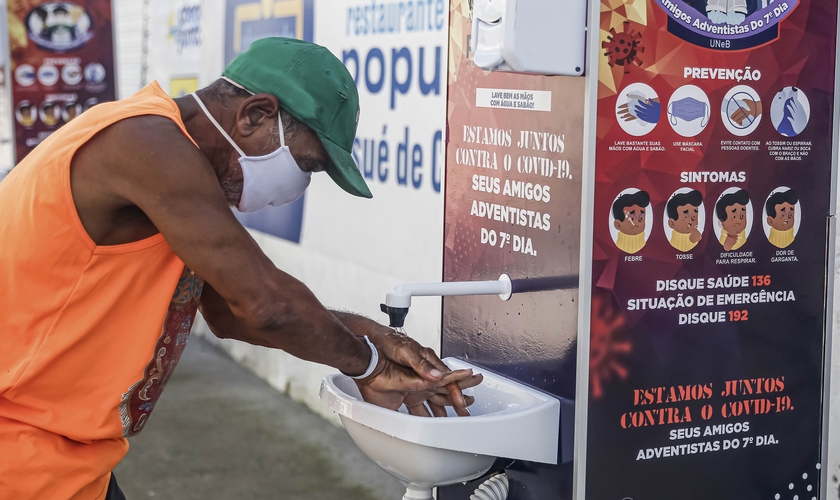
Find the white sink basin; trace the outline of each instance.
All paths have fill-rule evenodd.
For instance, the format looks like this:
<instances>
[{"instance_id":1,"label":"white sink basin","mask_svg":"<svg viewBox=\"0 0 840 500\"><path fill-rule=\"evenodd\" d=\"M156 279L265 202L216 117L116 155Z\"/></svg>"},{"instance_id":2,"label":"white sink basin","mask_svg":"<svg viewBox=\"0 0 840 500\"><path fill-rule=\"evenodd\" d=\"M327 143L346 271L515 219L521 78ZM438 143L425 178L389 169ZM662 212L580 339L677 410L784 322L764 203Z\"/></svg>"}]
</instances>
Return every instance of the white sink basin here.
<instances>
[{"instance_id":1,"label":"white sink basin","mask_svg":"<svg viewBox=\"0 0 840 500\"><path fill-rule=\"evenodd\" d=\"M556 398L535 389L454 358L445 358L444 362L452 369L470 368L484 375L483 384L464 392L475 397L476 401L470 408L472 417L457 417L449 408L450 418L428 418L409 415L404 407L395 412L364 402L353 380L341 374L333 374L324 378L320 392L321 401L337 413L352 439L369 458L406 485L407 492L403 500L427 500L432 498L431 488L470 480L480 476L489 469L497 457L501 457L553 464L557 463L560 411L560 403Z\"/></svg>"}]
</instances>

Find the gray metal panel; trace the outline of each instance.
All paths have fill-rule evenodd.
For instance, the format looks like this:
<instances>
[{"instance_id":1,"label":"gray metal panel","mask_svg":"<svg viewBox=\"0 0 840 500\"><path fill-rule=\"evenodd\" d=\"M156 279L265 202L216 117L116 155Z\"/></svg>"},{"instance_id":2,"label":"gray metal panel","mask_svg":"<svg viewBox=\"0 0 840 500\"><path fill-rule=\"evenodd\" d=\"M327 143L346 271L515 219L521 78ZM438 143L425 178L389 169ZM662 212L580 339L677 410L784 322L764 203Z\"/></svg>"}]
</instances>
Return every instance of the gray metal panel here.
<instances>
[{"instance_id":1,"label":"gray metal panel","mask_svg":"<svg viewBox=\"0 0 840 500\"><path fill-rule=\"evenodd\" d=\"M829 422L831 410L830 400L831 386L833 315L834 289L835 248L836 228L836 217L832 216L827 219L827 231L828 235L827 250L826 295L825 322L824 371L823 380L823 403L821 463L823 467L820 476L820 498L827 498L828 479L830 475L827 465L829 461ZM836 168L832 175L832 194L836 197ZM833 147L835 156L838 144L836 138ZM835 106L835 131L837 126L837 110Z\"/></svg>"},{"instance_id":2,"label":"gray metal panel","mask_svg":"<svg viewBox=\"0 0 840 500\"><path fill-rule=\"evenodd\" d=\"M834 315L836 244L836 226L838 161L840 161L840 109L837 105L840 94L840 65L835 60L835 79L833 120L834 136L831 160L831 180L830 201L829 205L830 215L827 220L827 230L828 234L827 247L826 290L825 323L824 365L823 384L823 405L821 462L823 469L820 478L820 498L828 498L828 479L831 475L828 468L829 458L830 433L829 424L831 412L831 384L833 321ZM840 53L840 36L836 36L837 53ZM837 26L840 26L840 11L839 9Z\"/></svg>"},{"instance_id":3,"label":"gray metal panel","mask_svg":"<svg viewBox=\"0 0 840 500\"><path fill-rule=\"evenodd\" d=\"M575 423L575 447L573 498L583 500L585 496L588 404L592 269L594 192L595 188L595 167L598 88L599 50L600 32L598 28L600 20L600 2L589 1L587 46L588 54L585 94L584 116L583 178L581 211L580 272L578 326L577 379Z\"/></svg>"}]
</instances>

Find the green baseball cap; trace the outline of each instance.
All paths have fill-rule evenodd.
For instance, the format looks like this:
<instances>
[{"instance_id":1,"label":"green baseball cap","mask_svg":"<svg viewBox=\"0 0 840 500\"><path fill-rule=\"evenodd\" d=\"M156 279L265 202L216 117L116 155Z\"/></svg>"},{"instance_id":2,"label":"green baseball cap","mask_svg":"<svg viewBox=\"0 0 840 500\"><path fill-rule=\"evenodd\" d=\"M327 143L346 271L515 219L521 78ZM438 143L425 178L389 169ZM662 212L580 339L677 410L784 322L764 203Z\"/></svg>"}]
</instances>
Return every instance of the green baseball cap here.
<instances>
[{"instance_id":1,"label":"green baseball cap","mask_svg":"<svg viewBox=\"0 0 840 500\"><path fill-rule=\"evenodd\" d=\"M359 117L359 99L355 83L343 63L325 47L301 40L277 37L269 37L254 41L247 50L239 54L223 71L224 77L253 93L268 93L274 95L283 109L306 125L317 134L335 166L326 171L336 184L349 193L360 197L371 198L371 193L351 154Z\"/></svg>"}]
</instances>

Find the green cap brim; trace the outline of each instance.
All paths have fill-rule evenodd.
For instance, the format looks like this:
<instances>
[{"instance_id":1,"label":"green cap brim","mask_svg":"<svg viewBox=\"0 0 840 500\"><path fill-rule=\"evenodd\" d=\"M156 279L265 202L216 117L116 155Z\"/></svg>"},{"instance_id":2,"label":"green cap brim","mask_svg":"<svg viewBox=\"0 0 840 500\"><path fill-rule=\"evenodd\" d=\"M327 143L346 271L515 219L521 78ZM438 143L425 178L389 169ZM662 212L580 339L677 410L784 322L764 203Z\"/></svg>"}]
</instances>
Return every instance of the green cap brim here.
<instances>
[{"instance_id":1,"label":"green cap brim","mask_svg":"<svg viewBox=\"0 0 840 500\"><path fill-rule=\"evenodd\" d=\"M366 198L372 198L372 195L365 181L350 152L347 151L319 133L318 135L323 145L333 163L333 168L328 169L327 173L337 185L347 192L353 195Z\"/></svg>"}]
</instances>

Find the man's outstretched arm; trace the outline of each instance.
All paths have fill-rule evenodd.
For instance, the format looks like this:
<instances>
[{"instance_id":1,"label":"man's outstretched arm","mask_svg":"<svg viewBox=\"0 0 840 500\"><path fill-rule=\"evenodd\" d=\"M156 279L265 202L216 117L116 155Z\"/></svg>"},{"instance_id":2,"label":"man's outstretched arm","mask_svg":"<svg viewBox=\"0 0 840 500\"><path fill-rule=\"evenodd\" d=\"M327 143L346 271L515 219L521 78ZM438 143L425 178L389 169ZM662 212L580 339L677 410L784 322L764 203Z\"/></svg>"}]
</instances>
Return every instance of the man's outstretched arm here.
<instances>
[{"instance_id":1,"label":"man's outstretched arm","mask_svg":"<svg viewBox=\"0 0 840 500\"><path fill-rule=\"evenodd\" d=\"M461 389L475 386L481 382L482 376L460 371L451 373L431 349L425 348L413 340L368 318L343 311L330 311L350 332L357 336L367 335L377 347L382 363L390 361L402 366L408 367L430 383L424 388L418 383L414 392L424 392L413 397L414 406L408 410L412 413L423 415L427 413L421 404L426 401L436 416L445 416L443 406L453 406L457 414L464 416L470 415L466 407L473 402L463 396ZM205 285L201 302L201 311L213 333L220 338L235 338L252 344L274 347L273 342L267 342L261 333L252 331L234 316L224 299L209 285ZM400 388L399 384L369 388L364 380L360 382L360 389L367 400L394 409L398 408L400 403L405 402L406 391ZM379 388L390 394L384 397L374 392ZM384 370L385 366L377 368L378 372Z\"/></svg>"},{"instance_id":2,"label":"man's outstretched arm","mask_svg":"<svg viewBox=\"0 0 840 500\"><path fill-rule=\"evenodd\" d=\"M227 330L227 335L247 342L282 349L299 358L332 366L348 374L361 374L367 369L371 356L369 348L316 299L304 284L276 268L233 215L226 201L213 169L203 154L186 138L172 121L161 117L143 116L124 120L106 129L91 140L74 160L74 164L106 199L108 204L118 208L135 206L141 209L163 235L174 252L198 275L210 285L204 310L220 308L222 312L228 311L238 327ZM377 391L388 392L388 397L376 402L391 406L401 393L426 389L470 375L464 373L448 375L434 383L419 376L410 369L382 356L382 361L368 387L371 398ZM212 301L214 291L222 301ZM449 371L441 364L441 372Z\"/></svg>"}]
</instances>

